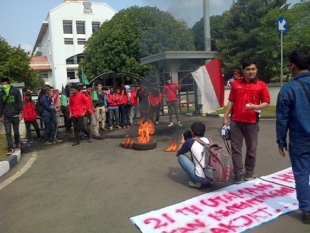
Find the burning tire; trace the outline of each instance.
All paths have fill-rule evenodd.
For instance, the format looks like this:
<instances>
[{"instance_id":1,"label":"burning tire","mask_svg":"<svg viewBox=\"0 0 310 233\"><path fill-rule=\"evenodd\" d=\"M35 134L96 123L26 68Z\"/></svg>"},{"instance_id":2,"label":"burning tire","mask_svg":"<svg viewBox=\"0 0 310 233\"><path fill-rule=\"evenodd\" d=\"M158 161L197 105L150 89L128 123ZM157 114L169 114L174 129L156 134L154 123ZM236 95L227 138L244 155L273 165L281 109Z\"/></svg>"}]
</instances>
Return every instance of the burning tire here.
<instances>
[{"instance_id":1,"label":"burning tire","mask_svg":"<svg viewBox=\"0 0 310 233\"><path fill-rule=\"evenodd\" d=\"M157 146L157 141L153 141L149 143L143 143L133 142L133 143L131 148L137 150L146 150L155 149Z\"/></svg>"}]
</instances>

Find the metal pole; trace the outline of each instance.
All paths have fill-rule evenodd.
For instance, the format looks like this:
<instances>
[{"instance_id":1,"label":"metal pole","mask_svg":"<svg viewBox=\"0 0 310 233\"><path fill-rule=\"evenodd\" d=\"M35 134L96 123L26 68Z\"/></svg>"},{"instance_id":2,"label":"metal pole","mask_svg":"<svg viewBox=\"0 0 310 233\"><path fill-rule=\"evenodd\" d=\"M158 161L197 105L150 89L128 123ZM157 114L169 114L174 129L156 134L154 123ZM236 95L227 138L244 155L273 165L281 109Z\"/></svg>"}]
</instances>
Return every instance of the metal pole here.
<instances>
[{"instance_id":1,"label":"metal pole","mask_svg":"<svg viewBox=\"0 0 310 233\"><path fill-rule=\"evenodd\" d=\"M205 51L211 52L211 44L210 27L210 19L209 4L209 0L205 0L203 1L204 15L204 33Z\"/></svg>"},{"instance_id":2,"label":"metal pole","mask_svg":"<svg viewBox=\"0 0 310 233\"><path fill-rule=\"evenodd\" d=\"M281 32L281 70L280 83L281 88L283 84L283 32Z\"/></svg>"}]
</instances>

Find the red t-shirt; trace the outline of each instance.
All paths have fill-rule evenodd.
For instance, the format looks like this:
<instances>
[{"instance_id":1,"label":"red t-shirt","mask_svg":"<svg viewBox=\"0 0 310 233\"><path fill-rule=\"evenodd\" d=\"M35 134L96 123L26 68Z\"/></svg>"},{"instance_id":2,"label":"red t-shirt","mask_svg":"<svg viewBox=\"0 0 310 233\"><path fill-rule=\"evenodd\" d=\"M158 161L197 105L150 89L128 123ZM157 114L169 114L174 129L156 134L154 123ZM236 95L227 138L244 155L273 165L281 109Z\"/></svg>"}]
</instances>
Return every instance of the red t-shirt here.
<instances>
[{"instance_id":1,"label":"red t-shirt","mask_svg":"<svg viewBox=\"0 0 310 233\"><path fill-rule=\"evenodd\" d=\"M255 80L251 82L247 82L243 79L235 80L231 88L228 100L235 103L233 105L231 119L235 121L247 123L257 123L257 112L250 110L246 108L246 104L250 103L258 105L263 102L270 103L270 96L267 85L263 81Z\"/></svg>"},{"instance_id":2,"label":"red t-shirt","mask_svg":"<svg viewBox=\"0 0 310 233\"><path fill-rule=\"evenodd\" d=\"M119 100L119 95L115 93L111 94L111 93L107 95L107 102L108 106L118 106Z\"/></svg>"},{"instance_id":3,"label":"red t-shirt","mask_svg":"<svg viewBox=\"0 0 310 233\"><path fill-rule=\"evenodd\" d=\"M29 122L34 121L37 119L37 114L35 110L35 104L32 100L28 101L27 100L24 102L23 109L23 117L25 122Z\"/></svg>"},{"instance_id":4,"label":"red t-shirt","mask_svg":"<svg viewBox=\"0 0 310 233\"><path fill-rule=\"evenodd\" d=\"M123 94L122 96L120 93L119 98L119 105L127 105L128 101L128 97L127 94Z\"/></svg>"},{"instance_id":5,"label":"red t-shirt","mask_svg":"<svg viewBox=\"0 0 310 233\"><path fill-rule=\"evenodd\" d=\"M87 104L87 102L86 98L84 94L77 92L79 93L73 94L69 97L69 110L72 116L77 117L81 117L81 115L85 112Z\"/></svg>"},{"instance_id":6,"label":"red t-shirt","mask_svg":"<svg viewBox=\"0 0 310 233\"><path fill-rule=\"evenodd\" d=\"M93 106L92 96L90 95L88 95L85 91L86 105L86 110L87 110L85 115L89 115L87 116L94 114L95 112L95 110Z\"/></svg>"},{"instance_id":7,"label":"red t-shirt","mask_svg":"<svg viewBox=\"0 0 310 233\"><path fill-rule=\"evenodd\" d=\"M177 101L178 99L177 92L179 89L179 85L175 83L170 83L172 84L166 84L164 87L164 88L163 92L166 97L166 101L168 102Z\"/></svg>"},{"instance_id":8,"label":"red t-shirt","mask_svg":"<svg viewBox=\"0 0 310 233\"><path fill-rule=\"evenodd\" d=\"M148 97L149 99L150 104L153 106L160 106L160 105L162 101L162 94L160 93L159 92L158 96L155 96L151 93L153 92L150 92Z\"/></svg>"}]
</instances>

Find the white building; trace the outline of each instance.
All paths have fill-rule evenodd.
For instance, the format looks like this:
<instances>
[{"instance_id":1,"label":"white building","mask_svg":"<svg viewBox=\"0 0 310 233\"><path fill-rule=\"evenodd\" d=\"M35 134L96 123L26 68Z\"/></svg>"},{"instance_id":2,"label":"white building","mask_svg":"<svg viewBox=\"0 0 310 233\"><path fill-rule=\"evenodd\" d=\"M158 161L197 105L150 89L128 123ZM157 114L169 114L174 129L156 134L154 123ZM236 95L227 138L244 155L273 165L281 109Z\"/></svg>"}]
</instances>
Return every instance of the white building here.
<instances>
[{"instance_id":1,"label":"white building","mask_svg":"<svg viewBox=\"0 0 310 233\"><path fill-rule=\"evenodd\" d=\"M42 60L48 60L48 65L45 62L45 70L41 69L38 69L46 79L45 82L60 90L62 86L68 82L68 79L76 79L77 77L78 64L83 56L84 47L85 43L91 36L101 25L103 23L111 19L117 12L117 11L104 3L99 3L91 2L88 0L64 0L62 4L49 11L46 19L42 24L32 54L34 56L43 56ZM29 65L36 69L37 64L31 64ZM47 69L49 64L50 69Z\"/></svg>"}]
</instances>

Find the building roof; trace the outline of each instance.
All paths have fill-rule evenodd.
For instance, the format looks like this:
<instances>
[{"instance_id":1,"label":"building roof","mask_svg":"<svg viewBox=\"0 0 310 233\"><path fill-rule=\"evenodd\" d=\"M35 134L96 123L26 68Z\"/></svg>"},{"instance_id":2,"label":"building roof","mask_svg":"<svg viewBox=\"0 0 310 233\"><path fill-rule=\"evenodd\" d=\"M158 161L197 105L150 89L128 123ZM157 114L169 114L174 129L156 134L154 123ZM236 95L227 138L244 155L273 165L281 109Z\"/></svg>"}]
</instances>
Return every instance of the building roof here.
<instances>
[{"instance_id":1,"label":"building roof","mask_svg":"<svg viewBox=\"0 0 310 233\"><path fill-rule=\"evenodd\" d=\"M30 61L30 68L31 68L35 70L51 70L51 67L48 60L46 56L34 56L36 57L32 57Z\"/></svg>"},{"instance_id":2,"label":"building roof","mask_svg":"<svg viewBox=\"0 0 310 233\"><path fill-rule=\"evenodd\" d=\"M160 53L146 57L145 57L141 59L140 60L142 64L150 64L155 63L160 61L169 60L191 59L212 59L216 57L216 51L206 52L208 51L166 51L161 53Z\"/></svg>"},{"instance_id":3,"label":"building roof","mask_svg":"<svg viewBox=\"0 0 310 233\"><path fill-rule=\"evenodd\" d=\"M40 42L41 42L44 35L48 27L48 23L47 21L43 21L38 35L36 42L33 48L32 55L33 55Z\"/></svg>"}]
</instances>

